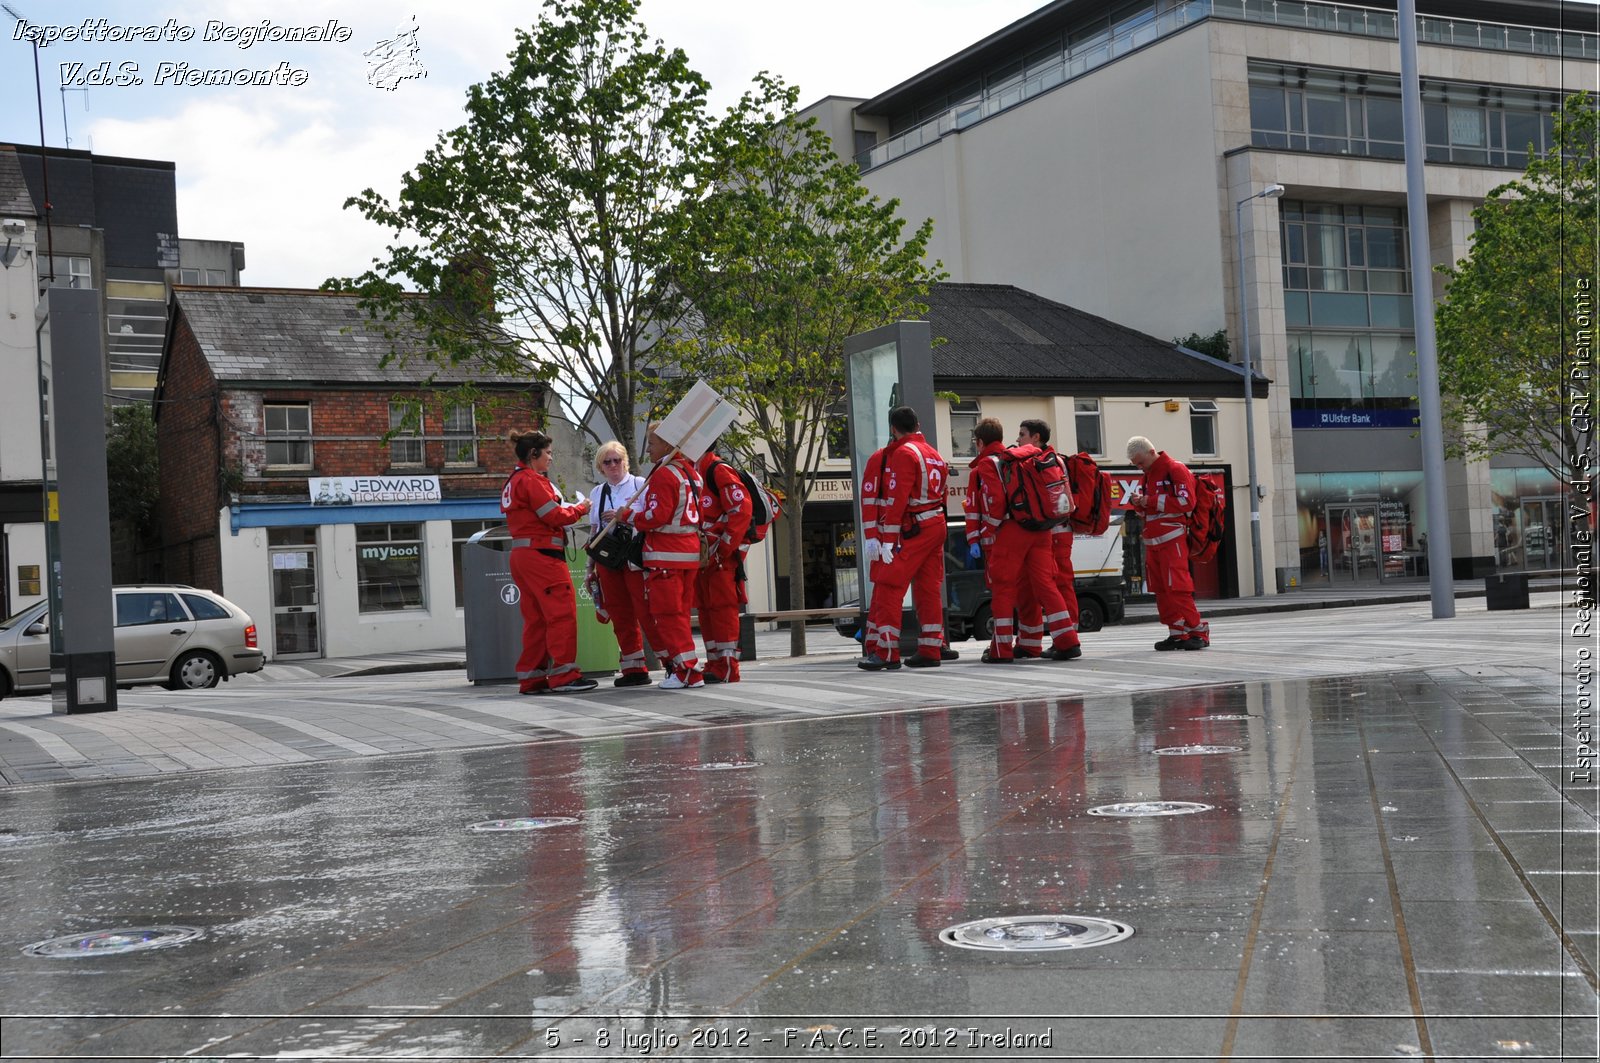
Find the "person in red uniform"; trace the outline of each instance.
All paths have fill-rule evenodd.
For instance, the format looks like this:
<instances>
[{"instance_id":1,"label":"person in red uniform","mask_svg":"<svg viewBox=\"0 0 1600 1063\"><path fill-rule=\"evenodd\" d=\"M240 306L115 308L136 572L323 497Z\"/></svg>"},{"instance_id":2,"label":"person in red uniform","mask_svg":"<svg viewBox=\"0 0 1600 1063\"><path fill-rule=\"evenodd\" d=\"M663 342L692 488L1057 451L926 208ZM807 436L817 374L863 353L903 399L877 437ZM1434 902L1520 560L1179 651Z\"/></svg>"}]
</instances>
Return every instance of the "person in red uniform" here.
<instances>
[{"instance_id":1,"label":"person in red uniform","mask_svg":"<svg viewBox=\"0 0 1600 1063\"><path fill-rule=\"evenodd\" d=\"M963 500L966 540L970 557L975 561L991 550L1003 517L993 515L1004 511L998 467L992 458L1003 451L1003 428L997 419L985 418L975 425L973 437L978 453L969 464L969 476Z\"/></svg>"},{"instance_id":2,"label":"person in red uniform","mask_svg":"<svg viewBox=\"0 0 1600 1063\"><path fill-rule=\"evenodd\" d=\"M1068 615L1069 646L1081 645L1078 630L1078 603L1075 588L1075 575L1072 562L1073 532L1070 522L1064 522L1049 529L1051 551L1055 565L1055 584L1065 604ZM1017 657L1042 657L1045 626L1040 599L1031 582L1023 582L1019 588ZM1047 454L1056 453L1049 442L1051 431L1047 423L1036 418L1020 422L1017 442L1019 446L1035 446Z\"/></svg>"},{"instance_id":3,"label":"person in red uniform","mask_svg":"<svg viewBox=\"0 0 1600 1063\"><path fill-rule=\"evenodd\" d=\"M1055 567L1048 530L1032 531L1025 529L1010 515L1003 489L999 487L1002 457L994 452L984 462L994 464L993 482L997 488L984 493L985 516L1000 519L986 567L991 594L993 629L991 643L980 659L986 663L1012 663L1015 658L1016 613L1023 584L1031 584L1042 606L1042 621L1052 638L1052 660L1071 660L1083 655L1067 609L1055 582ZM1036 446L1014 448L1013 454L1024 459L1040 454Z\"/></svg>"},{"instance_id":4,"label":"person in red uniform","mask_svg":"<svg viewBox=\"0 0 1600 1063\"><path fill-rule=\"evenodd\" d=\"M651 424L647 438L647 454L656 464L640 497L618 513L644 535L645 605L661 641L657 648L671 673L661 684L662 689L703 688L705 682L696 651L689 614L694 606L695 576L700 566L699 499L703 485L693 463L656 434L657 425Z\"/></svg>"},{"instance_id":5,"label":"person in red uniform","mask_svg":"<svg viewBox=\"0 0 1600 1063\"><path fill-rule=\"evenodd\" d=\"M516 666L521 694L573 693L596 689L597 683L583 677L575 662L577 650L576 595L565 557L565 528L579 521L589 509L588 501L566 506L547 475L552 460L551 437L534 431L511 436L519 463L502 490L501 505L513 541L510 562L512 577L517 589L523 624L522 651Z\"/></svg>"},{"instance_id":6,"label":"person in red uniform","mask_svg":"<svg viewBox=\"0 0 1600 1063\"><path fill-rule=\"evenodd\" d=\"M875 577L869 617L877 642L857 664L870 671L900 668L899 644L902 612L906 591L912 587L919 633L916 655L906 663L912 667L939 667L944 640L943 617L945 484L949 473L946 461L921 433L919 420L913 408L901 406L889 412L890 442L880 460L882 474L875 484L878 517L876 546L868 544L869 557L882 561Z\"/></svg>"},{"instance_id":7,"label":"person in red uniform","mask_svg":"<svg viewBox=\"0 0 1600 1063\"><path fill-rule=\"evenodd\" d=\"M1168 627L1168 637L1154 644L1158 651L1205 649L1209 644L1209 626L1201 617L1195 602L1192 576L1189 569L1186 537L1196 495L1195 477L1184 464L1157 450L1149 439L1135 435L1127 444L1128 460L1142 471L1141 488L1129 497L1129 505L1143 516L1142 540L1146 557L1146 584L1155 594L1159 619Z\"/></svg>"},{"instance_id":8,"label":"person in red uniform","mask_svg":"<svg viewBox=\"0 0 1600 1063\"><path fill-rule=\"evenodd\" d=\"M708 658L704 674L707 683L732 683L740 680L739 653L739 605L748 600L744 585L743 562L749 547L745 537L753 518L753 503L738 472L717 456L714 446L696 465L704 486L700 496L700 521L705 550L696 581L696 596L701 630Z\"/></svg>"},{"instance_id":9,"label":"person in red uniform","mask_svg":"<svg viewBox=\"0 0 1600 1063\"><path fill-rule=\"evenodd\" d=\"M886 461L888 447L877 449L867 460L861 490L863 540L861 547L867 559L867 580L874 587L878 584L883 563L880 557L881 544L879 540L878 519L881 508L880 487L887 479ZM863 659L874 654L877 643L877 634L871 610L866 615L863 639Z\"/></svg>"}]
</instances>

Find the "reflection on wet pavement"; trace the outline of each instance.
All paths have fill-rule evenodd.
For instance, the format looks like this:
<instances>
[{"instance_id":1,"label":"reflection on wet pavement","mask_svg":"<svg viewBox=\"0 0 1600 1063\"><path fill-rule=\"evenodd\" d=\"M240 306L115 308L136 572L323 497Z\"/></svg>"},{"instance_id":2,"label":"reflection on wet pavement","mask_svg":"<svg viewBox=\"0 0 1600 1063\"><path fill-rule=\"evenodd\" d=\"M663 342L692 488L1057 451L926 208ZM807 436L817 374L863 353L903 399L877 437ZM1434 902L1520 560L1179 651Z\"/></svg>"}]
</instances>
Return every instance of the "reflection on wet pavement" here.
<instances>
[{"instance_id":1,"label":"reflection on wet pavement","mask_svg":"<svg viewBox=\"0 0 1600 1063\"><path fill-rule=\"evenodd\" d=\"M1596 787L1568 782L1576 746L1563 724L1559 679L1531 666L1250 684L751 726L744 724L571 742L14 791L0 805L4 1008L3 1057L163 1058L550 1057L1010 1058L1025 1056L1595 1058ZM1039 915L1109 920L1134 934L1091 949L1010 952L950 947L940 933L967 921ZM32 943L107 929L199 927L203 938L156 951L58 960L23 954ZM1103 805L1199 801L1201 813L1147 817L1091 815ZM1022 940L1079 934L1056 925L1011 934ZM1239 751L1156 756L1184 745ZM470 829L525 819L541 829Z\"/></svg>"}]
</instances>

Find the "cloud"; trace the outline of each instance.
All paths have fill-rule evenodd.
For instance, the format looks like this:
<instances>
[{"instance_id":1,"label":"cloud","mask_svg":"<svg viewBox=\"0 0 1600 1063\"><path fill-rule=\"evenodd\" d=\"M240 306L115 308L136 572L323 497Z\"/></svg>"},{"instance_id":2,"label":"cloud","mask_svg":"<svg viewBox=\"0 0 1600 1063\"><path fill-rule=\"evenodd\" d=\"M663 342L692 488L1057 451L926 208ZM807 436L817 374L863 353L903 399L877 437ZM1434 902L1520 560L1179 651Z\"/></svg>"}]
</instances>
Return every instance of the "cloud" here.
<instances>
[{"instance_id":1,"label":"cloud","mask_svg":"<svg viewBox=\"0 0 1600 1063\"><path fill-rule=\"evenodd\" d=\"M525 0L400 6L378 0L339 4L336 20L352 32L343 44L293 44L265 41L245 50L226 43L56 45L41 53L48 143L62 144L63 108L70 119L74 149L176 162L180 235L243 241L247 255L246 284L311 288L330 276L358 275L382 252L389 236L341 204L369 186L392 198L402 178L446 130L462 123L467 88L503 66L518 27L531 28L542 8ZM682 49L713 86L712 104L719 109L733 104L759 70L772 70L800 87L804 103L828 94L876 94L1039 6L1039 0L812 0L803 10L772 0L644 0L640 15L652 36ZM100 17L115 25L159 24L169 18L201 30L209 19L236 26L326 24L329 7L316 0L211 0L201 13L171 4L140 5L120 0L23 11L41 22L76 23ZM158 61L184 61L195 67L271 68L283 60L309 71L304 87L103 87L55 100L58 62L93 62L137 62L148 78ZM0 46L0 138L37 144L38 130L29 50L6 33ZM367 83L366 51L414 16L425 78L384 91ZM15 0L23 8L41 8L41 0Z\"/></svg>"}]
</instances>

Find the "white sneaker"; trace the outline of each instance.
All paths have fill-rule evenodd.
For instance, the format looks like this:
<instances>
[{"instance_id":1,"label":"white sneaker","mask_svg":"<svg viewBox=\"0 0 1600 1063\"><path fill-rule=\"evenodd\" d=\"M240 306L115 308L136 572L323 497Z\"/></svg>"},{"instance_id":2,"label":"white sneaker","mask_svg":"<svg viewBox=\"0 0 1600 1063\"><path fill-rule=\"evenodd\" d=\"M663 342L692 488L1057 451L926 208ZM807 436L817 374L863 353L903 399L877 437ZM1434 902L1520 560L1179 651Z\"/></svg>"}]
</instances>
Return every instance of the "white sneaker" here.
<instances>
[{"instance_id":1,"label":"white sneaker","mask_svg":"<svg viewBox=\"0 0 1600 1063\"><path fill-rule=\"evenodd\" d=\"M698 678L690 683L685 683L678 673L673 673L663 680L659 685L661 689L673 690L684 689L694 689L703 687L705 683L703 678Z\"/></svg>"}]
</instances>

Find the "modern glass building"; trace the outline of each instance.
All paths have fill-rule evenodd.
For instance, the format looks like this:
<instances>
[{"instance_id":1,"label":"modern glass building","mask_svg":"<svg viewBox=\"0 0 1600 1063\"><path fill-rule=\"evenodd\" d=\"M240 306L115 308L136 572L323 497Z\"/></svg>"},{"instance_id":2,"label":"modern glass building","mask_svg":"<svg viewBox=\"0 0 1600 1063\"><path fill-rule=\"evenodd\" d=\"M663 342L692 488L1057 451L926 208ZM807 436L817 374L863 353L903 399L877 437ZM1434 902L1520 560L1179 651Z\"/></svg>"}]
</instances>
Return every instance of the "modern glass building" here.
<instances>
[{"instance_id":1,"label":"modern glass building","mask_svg":"<svg viewBox=\"0 0 1600 1063\"><path fill-rule=\"evenodd\" d=\"M1013 284L1152 335L1177 337L1226 329L1235 346L1247 330L1254 363L1274 384L1257 408L1268 592L1304 583L1421 578L1426 540L1411 294L1418 282L1443 291L1431 268L1467 257L1475 207L1551 142L1552 115L1570 93L1600 85L1600 10L1591 4L1508 0L1419 0L1419 59L1424 111L1430 264L1408 261L1396 5L1252 0L1058 0L870 99L826 98L809 108L841 153L855 156L873 192L898 199L907 219L936 221L931 252L957 282ZM1448 463L1452 554L1460 577L1502 566L1548 568L1560 561L1568 493L1562 480L1528 458L1504 455L1489 461ZM1237 485L1234 512L1248 511L1245 488Z\"/></svg>"}]
</instances>

